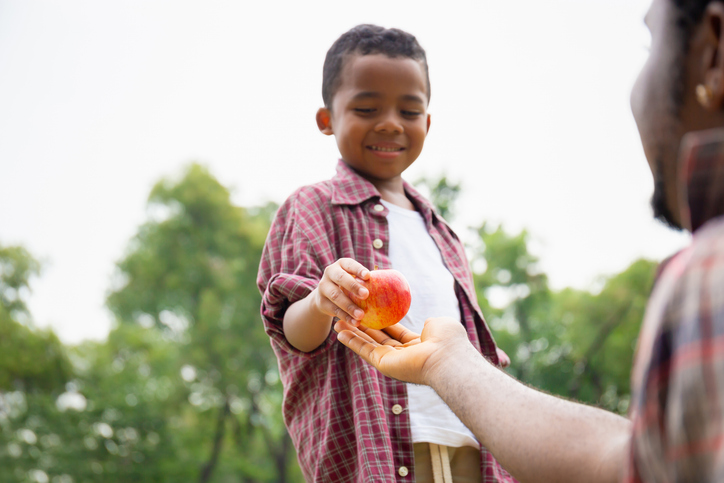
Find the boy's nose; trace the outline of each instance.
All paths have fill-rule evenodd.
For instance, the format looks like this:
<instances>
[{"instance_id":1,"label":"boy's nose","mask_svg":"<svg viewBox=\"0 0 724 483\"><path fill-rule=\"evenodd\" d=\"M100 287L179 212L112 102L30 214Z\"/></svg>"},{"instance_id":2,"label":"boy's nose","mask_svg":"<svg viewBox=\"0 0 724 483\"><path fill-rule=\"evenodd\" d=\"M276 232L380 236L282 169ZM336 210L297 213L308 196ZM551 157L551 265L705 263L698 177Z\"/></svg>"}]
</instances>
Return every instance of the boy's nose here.
<instances>
[{"instance_id":1,"label":"boy's nose","mask_svg":"<svg viewBox=\"0 0 724 483\"><path fill-rule=\"evenodd\" d=\"M375 131L380 133L384 133L397 134L402 133L404 129L398 117L394 114L387 114L379 121L375 127Z\"/></svg>"}]
</instances>

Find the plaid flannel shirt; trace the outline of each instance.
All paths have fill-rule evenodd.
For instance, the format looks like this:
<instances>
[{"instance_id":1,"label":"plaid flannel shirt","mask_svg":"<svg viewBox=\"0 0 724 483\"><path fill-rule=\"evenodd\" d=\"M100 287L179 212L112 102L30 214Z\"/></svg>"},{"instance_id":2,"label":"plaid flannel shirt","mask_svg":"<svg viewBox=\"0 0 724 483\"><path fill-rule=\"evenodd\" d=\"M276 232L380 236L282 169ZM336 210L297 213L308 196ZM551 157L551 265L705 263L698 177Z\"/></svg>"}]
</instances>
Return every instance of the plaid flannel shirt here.
<instances>
[{"instance_id":1,"label":"plaid flannel shirt","mask_svg":"<svg viewBox=\"0 0 724 483\"><path fill-rule=\"evenodd\" d=\"M379 201L381 196L374 186L340 161L334 179L299 189L280 207L267 238L258 275L258 286L263 295L261 312L265 328L277 357L284 389L283 416L297 451L301 469L308 482L414 482L414 457L405 384L385 377L336 340L336 333L331 331L326 341L314 351L305 354L291 346L284 336L282 324L285 311L291 304L305 297L317 286L325 267L344 257L355 259L366 267L391 268L387 250L389 235L386 219L388 211ZM460 304L462 321L474 346L494 363L498 362L493 339L477 304L472 278L462 244L444 221L434 213L429 202L405 182L406 193L423 217L430 234L440 250L445 263L455 279L455 290ZM514 481L498 464L489 452L482 448L482 482Z\"/></svg>"},{"instance_id":2,"label":"plaid flannel shirt","mask_svg":"<svg viewBox=\"0 0 724 483\"><path fill-rule=\"evenodd\" d=\"M639 340L632 381L633 396L631 417L633 429L625 482L689 482L703 483L724 482L724 216L724 130L689 133L682 144L680 191L682 200L681 212L684 225L694 233L691 244L672 258L661 272L650 300Z\"/></svg>"}]
</instances>

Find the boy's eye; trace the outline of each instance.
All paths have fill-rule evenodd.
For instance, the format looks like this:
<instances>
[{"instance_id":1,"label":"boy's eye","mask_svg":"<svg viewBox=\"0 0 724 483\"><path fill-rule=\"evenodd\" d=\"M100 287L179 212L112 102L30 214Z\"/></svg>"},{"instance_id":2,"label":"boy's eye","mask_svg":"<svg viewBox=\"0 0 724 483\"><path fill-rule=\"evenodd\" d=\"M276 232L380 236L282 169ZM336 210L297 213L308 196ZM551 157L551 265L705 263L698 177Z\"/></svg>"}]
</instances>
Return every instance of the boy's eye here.
<instances>
[{"instance_id":1,"label":"boy's eye","mask_svg":"<svg viewBox=\"0 0 724 483\"><path fill-rule=\"evenodd\" d=\"M403 110L401 111L402 115L410 117L416 117L421 115L422 113L418 111L413 111Z\"/></svg>"},{"instance_id":2,"label":"boy's eye","mask_svg":"<svg viewBox=\"0 0 724 483\"><path fill-rule=\"evenodd\" d=\"M372 108L354 108L354 111L360 113L365 114L369 114L374 112L376 110Z\"/></svg>"}]
</instances>

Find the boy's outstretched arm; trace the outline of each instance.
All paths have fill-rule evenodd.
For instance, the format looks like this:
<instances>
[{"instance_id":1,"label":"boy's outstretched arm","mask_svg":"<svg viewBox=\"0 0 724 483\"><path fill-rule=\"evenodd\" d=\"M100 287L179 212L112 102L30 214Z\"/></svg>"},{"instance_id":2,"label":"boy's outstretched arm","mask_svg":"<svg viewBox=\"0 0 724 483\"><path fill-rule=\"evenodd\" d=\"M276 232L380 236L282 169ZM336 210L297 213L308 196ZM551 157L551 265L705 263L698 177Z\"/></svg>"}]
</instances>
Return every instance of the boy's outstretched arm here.
<instances>
[{"instance_id":1,"label":"boy's outstretched arm","mask_svg":"<svg viewBox=\"0 0 724 483\"><path fill-rule=\"evenodd\" d=\"M292 346L304 352L309 352L317 348L326 340L329 335L334 316L344 320L354 325L358 325L358 321L364 314L362 310L349 299L342 289L355 293L362 299L366 298L369 294L368 290L359 283L355 277L366 281L369 277L369 271L353 259L343 258L325 268L324 274L317 287L306 297L292 304L285 312L283 322L284 335Z\"/></svg>"},{"instance_id":2,"label":"boy's outstretched arm","mask_svg":"<svg viewBox=\"0 0 724 483\"><path fill-rule=\"evenodd\" d=\"M561 399L527 387L490 364L469 342L462 324L452 319L428 319L420 337L396 324L384 332L363 328L358 329L343 321L337 322L338 339L386 375L397 379L431 386L508 472L522 482L563 482L584 481L593 483L618 481L625 465L631 423L627 419L606 411Z\"/></svg>"}]
</instances>

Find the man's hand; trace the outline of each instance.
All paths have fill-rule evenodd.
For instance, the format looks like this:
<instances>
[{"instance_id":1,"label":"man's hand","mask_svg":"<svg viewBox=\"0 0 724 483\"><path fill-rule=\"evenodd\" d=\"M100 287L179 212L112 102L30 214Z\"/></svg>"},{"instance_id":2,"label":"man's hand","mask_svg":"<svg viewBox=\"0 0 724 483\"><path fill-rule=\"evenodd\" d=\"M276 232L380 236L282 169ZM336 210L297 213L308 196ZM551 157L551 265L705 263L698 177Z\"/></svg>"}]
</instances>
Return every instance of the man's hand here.
<instances>
[{"instance_id":1,"label":"man's hand","mask_svg":"<svg viewBox=\"0 0 724 483\"><path fill-rule=\"evenodd\" d=\"M407 382L429 385L517 481L542 483L567 482L607 483L617 481L625 464L631 424L627 419L600 409L557 398L525 386L489 363L468 340L466 331L459 321L448 318L427 319L421 337L397 324L380 331L366 328L358 329L341 320L335 326L340 341L385 375Z\"/></svg>"},{"instance_id":2,"label":"man's hand","mask_svg":"<svg viewBox=\"0 0 724 483\"><path fill-rule=\"evenodd\" d=\"M363 327L357 328L341 319L335 326L340 341L385 375L403 381L420 384L428 384L429 378L439 363L456 353L455 347L463 347L470 345L465 329L459 321L449 318L433 318L426 321L421 336L409 330L398 323L381 331Z\"/></svg>"}]
</instances>

